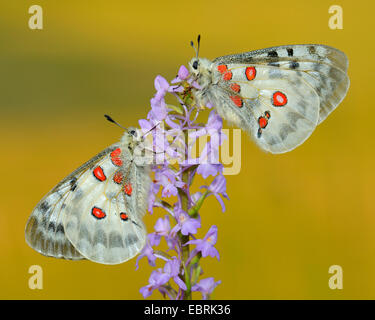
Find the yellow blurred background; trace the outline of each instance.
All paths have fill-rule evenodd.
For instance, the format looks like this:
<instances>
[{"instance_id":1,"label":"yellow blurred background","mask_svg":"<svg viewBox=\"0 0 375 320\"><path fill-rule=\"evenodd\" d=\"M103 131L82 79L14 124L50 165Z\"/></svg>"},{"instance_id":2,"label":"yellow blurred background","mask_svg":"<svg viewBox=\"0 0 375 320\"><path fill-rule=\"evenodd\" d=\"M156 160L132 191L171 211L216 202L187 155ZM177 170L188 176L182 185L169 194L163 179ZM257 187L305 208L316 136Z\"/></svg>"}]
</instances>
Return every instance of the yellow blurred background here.
<instances>
[{"instance_id":1,"label":"yellow blurred background","mask_svg":"<svg viewBox=\"0 0 375 320\"><path fill-rule=\"evenodd\" d=\"M175 76L180 65L188 62L194 53L188 42L202 34L201 56L209 58L277 45L304 43L320 43L337 47L348 55L351 86L345 100L300 148L283 155L270 155L261 151L242 133L242 168L239 175L227 177L227 190L231 200L226 202L227 210L224 214L212 196L202 208L202 236L213 223L219 227L218 247L222 261L211 258L203 259L204 277L212 276L223 283L214 290L214 299L375 299L375 282L374 141L373 108L374 42L372 38L374 2L368 1L216 1L34 1L1 1L0 8L0 41L1 173L3 181L0 187L0 299L140 299L139 287L146 285L152 268L143 260L139 270L135 272L135 259L117 266L105 266L86 261L73 262L44 257L27 246L24 239L24 227L30 213L39 200L60 180L92 156L120 138L122 131L105 121L103 114L108 113L125 126L136 125L138 119L145 117L149 109L149 100L154 94L153 80L158 73L170 80ZM44 30L28 29L28 8L35 3L43 7ZM328 26L328 8L334 4L343 6L344 30L331 30ZM44 272L44 290L31 290L28 286L30 265L40 265ZM340 265L344 271L343 290L331 290L328 286L330 265ZM146 223L150 232L156 219L165 214L158 210L153 216L145 215ZM162 298L157 292L151 297Z\"/></svg>"}]
</instances>

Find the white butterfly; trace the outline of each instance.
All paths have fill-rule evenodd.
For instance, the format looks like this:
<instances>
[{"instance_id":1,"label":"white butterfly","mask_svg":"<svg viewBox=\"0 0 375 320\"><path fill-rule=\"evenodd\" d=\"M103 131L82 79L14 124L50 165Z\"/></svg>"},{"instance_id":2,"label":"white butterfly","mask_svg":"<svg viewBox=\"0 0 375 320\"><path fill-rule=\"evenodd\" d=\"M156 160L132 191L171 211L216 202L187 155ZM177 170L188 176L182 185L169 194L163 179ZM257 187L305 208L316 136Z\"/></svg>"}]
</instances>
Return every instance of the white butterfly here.
<instances>
[{"instance_id":1,"label":"white butterfly","mask_svg":"<svg viewBox=\"0 0 375 320\"><path fill-rule=\"evenodd\" d=\"M344 53L332 47L321 45L290 45L263 49L240 54L230 55L217 58L213 61L203 58L194 57L189 64L190 71L194 76L202 90L194 90L193 93L199 104L204 105L212 103L220 115L229 122L247 131L261 148L272 153L282 153L292 150L304 142L314 130L338 105L346 95L349 85L349 79L347 75L348 61Z\"/></svg>"},{"instance_id":2,"label":"white butterfly","mask_svg":"<svg viewBox=\"0 0 375 320\"><path fill-rule=\"evenodd\" d=\"M139 166L134 159L134 150L143 139L141 129L129 128L125 132L120 142L112 145L84 164L64 179L43 198L32 212L26 225L25 234L27 243L35 250L47 256L76 260L85 258L102 264L117 264L129 260L140 252L146 241L146 231L142 219L147 206L148 190L150 183L149 166Z\"/></svg>"}]
</instances>

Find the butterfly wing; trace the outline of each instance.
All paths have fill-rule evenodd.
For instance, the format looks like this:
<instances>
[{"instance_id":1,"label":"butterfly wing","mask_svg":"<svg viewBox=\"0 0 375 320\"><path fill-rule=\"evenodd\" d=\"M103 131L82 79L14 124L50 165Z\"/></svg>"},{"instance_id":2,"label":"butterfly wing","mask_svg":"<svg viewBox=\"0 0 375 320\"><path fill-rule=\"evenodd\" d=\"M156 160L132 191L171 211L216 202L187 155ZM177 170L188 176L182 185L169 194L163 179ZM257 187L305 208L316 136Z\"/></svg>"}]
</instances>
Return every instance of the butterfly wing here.
<instances>
[{"instance_id":1,"label":"butterfly wing","mask_svg":"<svg viewBox=\"0 0 375 320\"><path fill-rule=\"evenodd\" d=\"M69 259L81 259L86 258L99 263L112 264L126 261L138 253L144 245L146 233L143 223L140 219L139 208L136 204L136 199L132 200L132 191L129 196L124 192L125 180L123 174L124 166L119 156L121 152L119 145L114 144L83 165L66 178L41 200L32 213L26 226L26 241L33 248L44 255ZM134 192L134 198L137 194L139 187Z\"/></svg>"},{"instance_id":2,"label":"butterfly wing","mask_svg":"<svg viewBox=\"0 0 375 320\"><path fill-rule=\"evenodd\" d=\"M214 60L215 67L222 64L248 64L267 65L286 70L293 70L302 78L312 86L318 95L320 100L319 109L319 117L318 124L322 122L338 105L342 101L346 94L350 83L347 73L348 65L348 59L344 53L330 46L311 44L313 45L293 45L274 47L253 51L241 54L220 57Z\"/></svg>"},{"instance_id":3,"label":"butterfly wing","mask_svg":"<svg viewBox=\"0 0 375 320\"><path fill-rule=\"evenodd\" d=\"M32 212L26 224L25 233L26 242L34 249L44 255L59 258L71 259L76 260L84 258L72 245L65 235L65 229L62 220L62 211L71 195L77 188L77 184L83 174L93 168L95 164L101 161L112 151L119 146L113 145L97 155L77 169L64 179L47 194L37 205Z\"/></svg>"},{"instance_id":4,"label":"butterfly wing","mask_svg":"<svg viewBox=\"0 0 375 320\"><path fill-rule=\"evenodd\" d=\"M92 261L105 264L114 264L121 263L130 259L140 252L146 242L146 230L141 218L144 212L140 209L138 199L142 197L146 198L148 192L142 184L149 184L148 175L146 171L129 161L121 165L121 171L114 169L113 161L109 160L100 165L106 176L104 183L98 183L96 178L90 171L85 175L83 184L77 184L82 194L78 193L72 194L65 211L63 222L68 239L81 254ZM120 164L115 160L115 167Z\"/></svg>"},{"instance_id":5,"label":"butterfly wing","mask_svg":"<svg viewBox=\"0 0 375 320\"><path fill-rule=\"evenodd\" d=\"M319 97L313 88L293 71L279 69L271 66L226 64L226 71L217 78L219 90L214 90L213 95L216 107L219 113L226 119L249 132L260 147L265 150L274 153L282 153L293 149L306 140L316 127L319 115Z\"/></svg>"}]
</instances>

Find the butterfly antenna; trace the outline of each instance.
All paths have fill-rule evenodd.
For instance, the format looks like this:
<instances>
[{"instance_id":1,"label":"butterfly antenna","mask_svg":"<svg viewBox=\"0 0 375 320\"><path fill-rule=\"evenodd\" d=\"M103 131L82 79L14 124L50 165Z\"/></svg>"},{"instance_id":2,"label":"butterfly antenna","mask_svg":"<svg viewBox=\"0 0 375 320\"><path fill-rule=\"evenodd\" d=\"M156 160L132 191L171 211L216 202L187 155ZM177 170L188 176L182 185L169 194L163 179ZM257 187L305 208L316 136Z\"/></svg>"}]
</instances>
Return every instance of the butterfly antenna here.
<instances>
[{"instance_id":1,"label":"butterfly antenna","mask_svg":"<svg viewBox=\"0 0 375 320\"><path fill-rule=\"evenodd\" d=\"M108 121L113 123L120 127L121 128L125 130L126 130L128 129L118 123L114 120L108 115L105 114L104 116Z\"/></svg>"},{"instance_id":2,"label":"butterfly antenna","mask_svg":"<svg viewBox=\"0 0 375 320\"><path fill-rule=\"evenodd\" d=\"M160 122L155 125L149 130L145 133L143 134L142 138L148 134L150 132L156 128L161 122Z\"/></svg>"},{"instance_id":3,"label":"butterfly antenna","mask_svg":"<svg viewBox=\"0 0 375 320\"><path fill-rule=\"evenodd\" d=\"M193 48L195 50L196 56L197 58L198 56L198 51L194 45L194 42L192 41L191 40L190 44Z\"/></svg>"},{"instance_id":4,"label":"butterfly antenna","mask_svg":"<svg viewBox=\"0 0 375 320\"><path fill-rule=\"evenodd\" d=\"M196 57L198 58L200 47L200 40L201 38L200 33L197 38L197 44Z\"/></svg>"}]
</instances>

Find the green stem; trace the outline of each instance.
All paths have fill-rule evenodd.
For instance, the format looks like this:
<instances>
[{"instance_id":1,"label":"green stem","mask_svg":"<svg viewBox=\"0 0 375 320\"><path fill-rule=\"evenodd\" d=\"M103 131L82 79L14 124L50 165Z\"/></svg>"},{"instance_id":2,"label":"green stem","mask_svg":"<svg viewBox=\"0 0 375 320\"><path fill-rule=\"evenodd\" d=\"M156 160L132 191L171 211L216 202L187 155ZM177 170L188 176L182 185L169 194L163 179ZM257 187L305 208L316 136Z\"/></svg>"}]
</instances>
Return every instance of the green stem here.
<instances>
[{"instance_id":1,"label":"green stem","mask_svg":"<svg viewBox=\"0 0 375 320\"><path fill-rule=\"evenodd\" d=\"M199 209L200 209L205 199L209 193L208 189L207 191L206 189L205 191L193 207L189 209L188 213L190 217L195 218L198 216Z\"/></svg>"},{"instance_id":2,"label":"green stem","mask_svg":"<svg viewBox=\"0 0 375 320\"><path fill-rule=\"evenodd\" d=\"M188 260L190 253L190 245L186 244L189 240L189 235L182 235L180 231L179 233L178 233L181 244L182 252L182 258L183 266L185 270L184 278L187 289L185 292L184 299L186 300L190 300L192 299L191 295L191 291L190 272L189 268L185 268L186 261ZM179 189L179 194L181 201L182 210L183 210L188 213L188 204L189 206L187 194L183 191L184 190ZM188 186L189 170L187 170L182 173L182 181L186 183Z\"/></svg>"},{"instance_id":3,"label":"green stem","mask_svg":"<svg viewBox=\"0 0 375 320\"><path fill-rule=\"evenodd\" d=\"M192 267L191 283L193 284L197 283L199 277L201 273L201 268L199 264L200 259L202 256L200 252L191 260L191 261L188 266L188 268Z\"/></svg>"}]
</instances>

